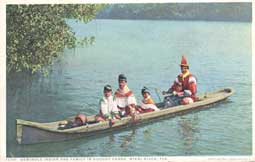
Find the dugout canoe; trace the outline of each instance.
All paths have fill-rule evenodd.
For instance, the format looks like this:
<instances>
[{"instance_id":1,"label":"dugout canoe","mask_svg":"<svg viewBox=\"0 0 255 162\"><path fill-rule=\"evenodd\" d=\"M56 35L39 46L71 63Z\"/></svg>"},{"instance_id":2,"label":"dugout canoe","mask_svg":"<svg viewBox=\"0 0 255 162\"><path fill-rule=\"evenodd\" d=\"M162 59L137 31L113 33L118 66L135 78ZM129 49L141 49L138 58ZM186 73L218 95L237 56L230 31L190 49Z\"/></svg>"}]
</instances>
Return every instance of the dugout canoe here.
<instances>
[{"instance_id":1,"label":"dugout canoe","mask_svg":"<svg viewBox=\"0 0 255 162\"><path fill-rule=\"evenodd\" d=\"M157 106L161 109L160 111L150 112L142 114L138 114L136 120L131 117L125 117L117 121L113 126L107 121L101 123L97 123L85 125L78 127L68 129L60 130L58 129L58 125L60 121L46 123L42 123L16 119L16 139L19 144L29 144L46 142L61 141L67 140L84 137L92 136L106 132L117 130L119 129L154 121L157 119L165 118L183 114L192 111L210 107L215 104L226 99L234 93L234 89L230 88L226 88L213 92L204 93L198 96L198 101L191 104L185 105L181 105L173 107L167 108L162 108L164 103L157 103ZM95 116L88 116L89 121L93 121ZM74 117L70 117L64 120L69 120Z\"/></svg>"}]
</instances>

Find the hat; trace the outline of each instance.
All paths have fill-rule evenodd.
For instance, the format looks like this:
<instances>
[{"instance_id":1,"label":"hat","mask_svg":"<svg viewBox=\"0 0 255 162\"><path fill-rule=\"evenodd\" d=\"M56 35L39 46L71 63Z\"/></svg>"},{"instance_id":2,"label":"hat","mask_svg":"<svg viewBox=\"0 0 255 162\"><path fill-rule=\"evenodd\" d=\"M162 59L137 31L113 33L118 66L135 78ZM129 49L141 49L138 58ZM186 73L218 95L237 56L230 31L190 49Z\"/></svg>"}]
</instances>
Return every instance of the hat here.
<instances>
[{"instance_id":1,"label":"hat","mask_svg":"<svg viewBox=\"0 0 255 162\"><path fill-rule=\"evenodd\" d=\"M112 91L112 87L109 85L105 85L104 87L104 91Z\"/></svg>"},{"instance_id":2,"label":"hat","mask_svg":"<svg viewBox=\"0 0 255 162\"><path fill-rule=\"evenodd\" d=\"M118 77L119 82L120 81L123 80L127 82L127 79L125 75L124 74L120 74Z\"/></svg>"},{"instance_id":3,"label":"hat","mask_svg":"<svg viewBox=\"0 0 255 162\"><path fill-rule=\"evenodd\" d=\"M149 89L147 87L143 87L141 91L142 95L144 93L149 93L150 95Z\"/></svg>"},{"instance_id":4,"label":"hat","mask_svg":"<svg viewBox=\"0 0 255 162\"><path fill-rule=\"evenodd\" d=\"M189 67L189 66L185 57L186 56L182 56L181 62L180 66Z\"/></svg>"}]
</instances>

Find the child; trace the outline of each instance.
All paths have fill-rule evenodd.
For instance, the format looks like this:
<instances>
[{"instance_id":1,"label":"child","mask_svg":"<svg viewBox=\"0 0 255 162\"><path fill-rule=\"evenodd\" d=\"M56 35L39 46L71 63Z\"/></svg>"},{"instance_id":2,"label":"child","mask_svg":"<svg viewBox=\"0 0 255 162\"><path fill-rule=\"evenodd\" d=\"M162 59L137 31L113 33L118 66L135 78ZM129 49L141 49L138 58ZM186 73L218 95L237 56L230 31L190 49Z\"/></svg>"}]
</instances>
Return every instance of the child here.
<instances>
[{"instance_id":1,"label":"child","mask_svg":"<svg viewBox=\"0 0 255 162\"><path fill-rule=\"evenodd\" d=\"M63 129L67 129L76 127L81 126L87 124L88 120L86 116L84 114L80 113L78 113L73 120L68 121L66 120L59 123L59 128L57 128L61 130Z\"/></svg>"},{"instance_id":2,"label":"child","mask_svg":"<svg viewBox=\"0 0 255 162\"><path fill-rule=\"evenodd\" d=\"M159 110L155 104L152 98L151 97L150 93L148 89L149 88L144 87L141 91L141 93L143 97L143 99L139 105L138 107L137 105L137 111L138 109L139 113L144 113L148 112L157 111Z\"/></svg>"},{"instance_id":3,"label":"child","mask_svg":"<svg viewBox=\"0 0 255 162\"><path fill-rule=\"evenodd\" d=\"M112 93L112 89L110 85L106 85L103 92L104 94L103 98L99 101L99 107L100 111L98 115L96 115L96 121L101 122L106 121L104 120L109 120L113 122L113 120L118 119L120 119L119 115L119 111L117 107L117 105L114 99L113 98Z\"/></svg>"}]
</instances>

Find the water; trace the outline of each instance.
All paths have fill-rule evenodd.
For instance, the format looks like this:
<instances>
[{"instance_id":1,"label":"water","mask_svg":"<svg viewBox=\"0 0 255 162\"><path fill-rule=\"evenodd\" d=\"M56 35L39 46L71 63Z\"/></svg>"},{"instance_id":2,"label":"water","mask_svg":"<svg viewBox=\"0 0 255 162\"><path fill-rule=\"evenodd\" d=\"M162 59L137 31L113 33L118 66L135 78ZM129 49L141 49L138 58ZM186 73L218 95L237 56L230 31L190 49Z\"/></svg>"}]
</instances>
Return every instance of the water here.
<instances>
[{"instance_id":1,"label":"water","mask_svg":"<svg viewBox=\"0 0 255 162\"><path fill-rule=\"evenodd\" d=\"M51 157L58 156L62 157L109 156L172 156L201 155L252 155L252 135L251 62L251 23L214 22L168 21L96 20L86 25L68 19L68 23L72 26L78 37L92 35L96 36L96 43L92 46L70 50L65 50L63 57L53 67L53 71L48 77L38 76L31 77L20 74L12 76L7 83L7 156L24 157ZM105 84L111 84L113 89L117 89L117 75L124 72L128 78L128 85L134 92L138 100L141 100L140 90L143 86L156 87L166 91L180 71L179 65L182 53L186 55L191 71L198 79L198 92L212 91L225 87L233 87L237 92L223 103L213 106L213 108L180 116L134 128L96 136L85 139L79 139L70 141L29 145L18 145L15 140L15 118L44 122L59 120L80 112L90 115L98 112L97 102L102 95L102 89ZM155 102L159 100L153 88L150 88Z\"/></svg>"}]
</instances>

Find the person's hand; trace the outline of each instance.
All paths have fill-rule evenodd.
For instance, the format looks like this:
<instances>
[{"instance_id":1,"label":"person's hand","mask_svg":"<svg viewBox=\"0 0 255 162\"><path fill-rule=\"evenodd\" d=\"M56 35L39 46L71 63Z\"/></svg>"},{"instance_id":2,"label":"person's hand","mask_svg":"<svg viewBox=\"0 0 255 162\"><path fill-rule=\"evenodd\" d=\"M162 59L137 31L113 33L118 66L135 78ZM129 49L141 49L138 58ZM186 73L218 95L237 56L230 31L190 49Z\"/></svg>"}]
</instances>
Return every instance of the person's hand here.
<instances>
[{"instance_id":1,"label":"person's hand","mask_svg":"<svg viewBox=\"0 0 255 162\"><path fill-rule=\"evenodd\" d=\"M116 119L110 119L109 121L111 125L114 125L116 121Z\"/></svg>"},{"instance_id":2,"label":"person's hand","mask_svg":"<svg viewBox=\"0 0 255 162\"><path fill-rule=\"evenodd\" d=\"M180 97L184 96L184 92L177 92L177 96Z\"/></svg>"},{"instance_id":3,"label":"person's hand","mask_svg":"<svg viewBox=\"0 0 255 162\"><path fill-rule=\"evenodd\" d=\"M176 96L178 94L176 93L178 92L174 91L172 92L173 96Z\"/></svg>"},{"instance_id":4,"label":"person's hand","mask_svg":"<svg viewBox=\"0 0 255 162\"><path fill-rule=\"evenodd\" d=\"M116 119L120 119L120 116L119 115L115 115L115 117Z\"/></svg>"},{"instance_id":5,"label":"person's hand","mask_svg":"<svg viewBox=\"0 0 255 162\"><path fill-rule=\"evenodd\" d=\"M130 112L131 114L135 114L136 110L134 107L131 107Z\"/></svg>"},{"instance_id":6,"label":"person's hand","mask_svg":"<svg viewBox=\"0 0 255 162\"><path fill-rule=\"evenodd\" d=\"M106 118L107 120L111 120L113 118L111 116L107 116Z\"/></svg>"}]
</instances>

